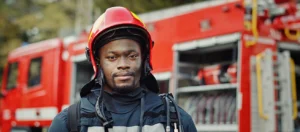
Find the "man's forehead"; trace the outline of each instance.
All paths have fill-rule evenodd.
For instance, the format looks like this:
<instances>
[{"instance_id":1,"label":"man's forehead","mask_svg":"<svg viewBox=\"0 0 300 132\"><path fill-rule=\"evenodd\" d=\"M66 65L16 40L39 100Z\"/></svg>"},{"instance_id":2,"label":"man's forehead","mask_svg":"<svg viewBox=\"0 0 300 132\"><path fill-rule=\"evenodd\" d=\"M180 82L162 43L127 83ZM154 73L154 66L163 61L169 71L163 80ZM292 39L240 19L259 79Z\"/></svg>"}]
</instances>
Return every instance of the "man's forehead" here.
<instances>
[{"instance_id":1,"label":"man's forehead","mask_svg":"<svg viewBox=\"0 0 300 132\"><path fill-rule=\"evenodd\" d=\"M139 51L140 49L140 45L136 42L132 40L117 40L113 41L107 44L102 47L102 51L106 52L119 51L125 52L128 51Z\"/></svg>"},{"instance_id":2,"label":"man's forehead","mask_svg":"<svg viewBox=\"0 0 300 132\"><path fill-rule=\"evenodd\" d=\"M107 50L103 52L110 53L128 53L137 52L140 50L136 49L110 49L112 50Z\"/></svg>"}]
</instances>

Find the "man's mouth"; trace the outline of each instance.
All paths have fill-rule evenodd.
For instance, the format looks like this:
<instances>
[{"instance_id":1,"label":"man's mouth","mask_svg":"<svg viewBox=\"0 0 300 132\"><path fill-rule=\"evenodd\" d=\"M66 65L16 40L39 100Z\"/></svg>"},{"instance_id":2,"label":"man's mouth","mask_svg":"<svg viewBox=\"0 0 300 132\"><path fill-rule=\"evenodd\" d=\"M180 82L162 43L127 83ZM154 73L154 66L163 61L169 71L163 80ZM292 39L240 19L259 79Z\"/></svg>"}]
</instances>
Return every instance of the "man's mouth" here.
<instances>
[{"instance_id":1,"label":"man's mouth","mask_svg":"<svg viewBox=\"0 0 300 132\"><path fill-rule=\"evenodd\" d=\"M133 73L129 72L127 73L119 73L115 75L115 78L119 80L124 81L131 79L133 77Z\"/></svg>"},{"instance_id":2,"label":"man's mouth","mask_svg":"<svg viewBox=\"0 0 300 132\"><path fill-rule=\"evenodd\" d=\"M129 76L125 75L127 76L117 76L116 79L123 81L131 79L133 76Z\"/></svg>"}]
</instances>

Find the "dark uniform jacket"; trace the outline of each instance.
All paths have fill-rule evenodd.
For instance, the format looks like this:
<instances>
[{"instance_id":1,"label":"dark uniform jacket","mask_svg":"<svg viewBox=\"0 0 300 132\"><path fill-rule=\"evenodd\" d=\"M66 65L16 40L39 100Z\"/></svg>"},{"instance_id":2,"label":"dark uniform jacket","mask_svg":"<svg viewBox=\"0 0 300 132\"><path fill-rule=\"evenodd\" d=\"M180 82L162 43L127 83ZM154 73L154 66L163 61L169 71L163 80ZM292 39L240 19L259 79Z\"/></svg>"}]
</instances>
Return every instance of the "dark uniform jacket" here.
<instances>
[{"instance_id":1,"label":"dark uniform jacket","mask_svg":"<svg viewBox=\"0 0 300 132\"><path fill-rule=\"evenodd\" d=\"M164 132L166 127L166 123L167 119L166 114L165 105L160 96L157 95L157 94L147 90L143 90L143 88L138 88L138 89L128 94L124 95L114 93L110 93L104 92L103 97L104 103L107 111L111 113L111 116L113 120L113 127L108 129L109 131L116 132L139 132L139 127L142 126L143 132ZM105 132L105 130L100 119L97 117L81 117L80 122L80 132ZM95 113L95 105L100 92L101 91L95 88L87 96L81 98L81 114L86 113ZM67 107L55 117L49 129L49 132L69 132L67 125ZM179 110L181 117L181 121L185 132L196 132L196 129L194 123L189 115L185 111L180 108ZM144 98L143 118L142 125L140 125L141 110L141 99ZM171 131L173 131L173 127L171 127Z\"/></svg>"}]
</instances>

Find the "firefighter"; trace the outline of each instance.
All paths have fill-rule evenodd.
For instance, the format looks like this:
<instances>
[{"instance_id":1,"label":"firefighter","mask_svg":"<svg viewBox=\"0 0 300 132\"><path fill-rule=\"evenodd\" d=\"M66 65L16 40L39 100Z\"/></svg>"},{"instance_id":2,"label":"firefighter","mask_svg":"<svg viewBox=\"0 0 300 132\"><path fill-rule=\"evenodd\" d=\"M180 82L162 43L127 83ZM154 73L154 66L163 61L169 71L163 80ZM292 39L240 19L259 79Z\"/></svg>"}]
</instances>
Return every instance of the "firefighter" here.
<instances>
[{"instance_id":1,"label":"firefighter","mask_svg":"<svg viewBox=\"0 0 300 132\"><path fill-rule=\"evenodd\" d=\"M150 60L151 50L154 44L149 33L146 29L144 24L134 13L123 7L111 7L104 12L95 22L91 30L86 51L87 57L91 63L95 72L93 79L82 88L80 92L81 100L77 103L64 110L55 117L49 129L49 132L92 132L97 131L101 132L113 130L115 132L127 131L134 132L160 132L164 131L197 132L194 123L190 116L182 109L177 106L170 94L159 95L159 88L156 80L151 73L152 68Z\"/></svg>"}]
</instances>

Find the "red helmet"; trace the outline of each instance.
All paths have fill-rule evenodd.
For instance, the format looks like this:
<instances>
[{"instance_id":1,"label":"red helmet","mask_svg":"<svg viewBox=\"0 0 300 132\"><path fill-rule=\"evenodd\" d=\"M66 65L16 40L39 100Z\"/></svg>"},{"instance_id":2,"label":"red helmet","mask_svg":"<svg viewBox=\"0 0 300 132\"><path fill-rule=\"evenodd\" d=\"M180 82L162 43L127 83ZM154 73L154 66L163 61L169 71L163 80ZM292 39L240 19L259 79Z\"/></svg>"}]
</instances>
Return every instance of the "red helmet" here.
<instances>
[{"instance_id":1,"label":"red helmet","mask_svg":"<svg viewBox=\"0 0 300 132\"><path fill-rule=\"evenodd\" d=\"M146 55L144 66L146 71L146 74L150 74L151 78L155 79L151 73L152 67L150 60L151 50L154 44L149 33L146 28L144 23L134 13L123 7L111 7L106 10L95 22L90 32L88 40L88 47L86 51L87 57L92 64L93 68L95 72L93 81L95 80L99 74L99 70L97 64L98 62L96 61L97 57L97 52L100 47L110 41L115 40L115 38L122 38L119 36L126 36L130 35L130 37L139 41L142 41L141 46L144 47ZM119 31L123 33L115 33ZM154 90L157 92L159 91ZM155 81L157 84L156 80Z\"/></svg>"},{"instance_id":2,"label":"red helmet","mask_svg":"<svg viewBox=\"0 0 300 132\"><path fill-rule=\"evenodd\" d=\"M145 35L145 36L148 40L147 44L150 46L146 46L152 48L153 45L151 37L149 33L146 29L144 23L133 13L127 9L123 7L111 7L113 8L108 8L95 22L90 32L88 43L89 52L90 60L93 66L93 68L96 74L97 74L98 71L97 66L95 60L95 53L92 52L95 50L95 41L99 36L103 36L109 32L115 29L126 28L138 28L143 31L144 31Z\"/></svg>"}]
</instances>

